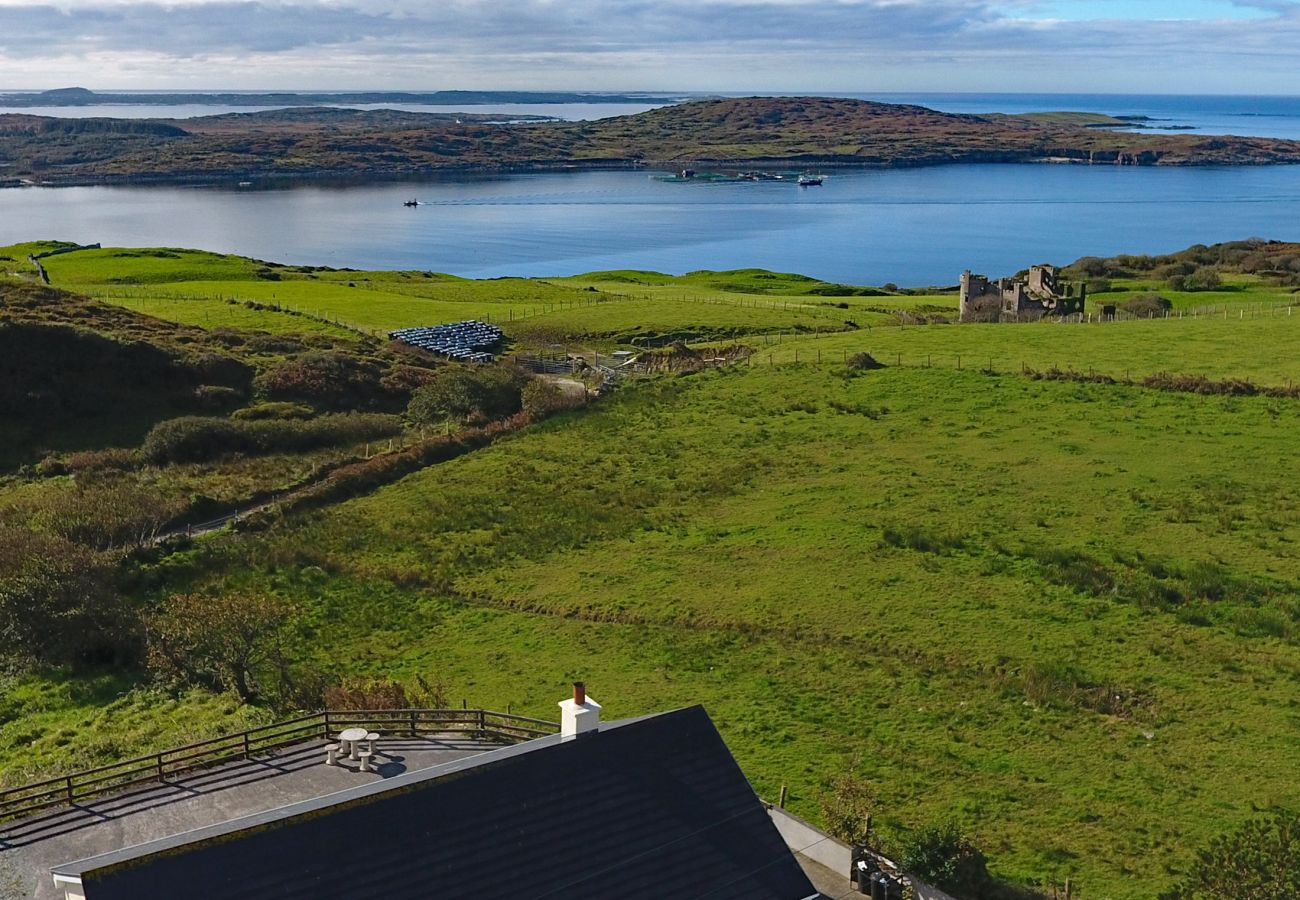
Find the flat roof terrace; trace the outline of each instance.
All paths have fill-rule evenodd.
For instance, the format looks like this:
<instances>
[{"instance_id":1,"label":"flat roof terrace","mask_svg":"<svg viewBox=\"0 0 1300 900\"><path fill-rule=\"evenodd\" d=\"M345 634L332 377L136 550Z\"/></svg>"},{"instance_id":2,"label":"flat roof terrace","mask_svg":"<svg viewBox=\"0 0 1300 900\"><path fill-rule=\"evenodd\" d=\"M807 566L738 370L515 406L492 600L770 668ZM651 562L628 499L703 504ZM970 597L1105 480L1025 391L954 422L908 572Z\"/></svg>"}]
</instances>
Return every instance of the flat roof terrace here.
<instances>
[{"instance_id":1,"label":"flat roof terrace","mask_svg":"<svg viewBox=\"0 0 1300 900\"><path fill-rule=\"evenodd\" d=\"M49 871L55 866L328 795L469 757L544 733L526 726L517 734L452 729L425 734L402 733L395 727L371 726L380 730L369 772L361 772L360 763L340 755L337 765L327 765L324 734L225 760L204 768L188 768L155 780L133 784L0 823L0 898L16 879L17 896L46 900L62 900L63 892L57 889ZM325 732L334 738L342 727L375 719L344 713L335 715ZM471 719L478 711L470 710L464 714Z\"/></svg>"}]
</instances>

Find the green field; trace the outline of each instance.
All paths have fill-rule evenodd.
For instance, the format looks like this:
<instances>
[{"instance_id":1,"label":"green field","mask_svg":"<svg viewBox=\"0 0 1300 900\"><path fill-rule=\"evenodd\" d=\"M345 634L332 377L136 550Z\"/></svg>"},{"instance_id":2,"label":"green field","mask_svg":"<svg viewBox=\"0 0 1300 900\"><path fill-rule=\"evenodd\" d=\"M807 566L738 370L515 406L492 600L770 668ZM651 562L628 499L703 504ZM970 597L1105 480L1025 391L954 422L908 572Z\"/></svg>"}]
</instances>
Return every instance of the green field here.
<instances>
[{"instance_id":1,"label":"green field","mask_svg":"<svg viewBox=\"0 0 1300 900\"><path fill-rule=\"evenodd\" d=\"M51 277L134 310L200 327L235 326L281 332L337 327L224 299L272 303L365 330L495 313L516 340L596 347L679 332L749 343L755 355L726 369L626 380L607 398L356 498L245 533L224 533L133 568L129 587L142 605L177 590L245 588L289 598L303 611L290 649L296 663L333 676L442 677L456 699L551 717L568 681L585 680L612 718L703 702L761 795L788 787L794 810L815 819L832 777L850 769L870 783L885 838L955 818L1002 877L1029 885L1072 883L1080 898L1149 898L1169 886L1203 844L1265 808L1300 806L1300 693L1300 496L1295 485L1300 398L1173 393L1124 384L1032 380L1023 367L1140 378L1161 371L1288 386L1300 375L1300 322L1279 287L1243 278L1227 315L1190 315L1207 295L1178 296L1170 319L1099 324L906 325L892 312L953 308L952 296L809 294L822 283L774 273L595 273L575 279L470 281L419 273L287 272L276 282L214 256L215 279L188 252L167 263L196 277L171 279L156 257L55 256ZM0 766L9 778L118 756L105 722L140 750L272 715L205 692L164 693L135 672L89 674L62 670L10 676L0 708ZM227 501L265 486L268 467L286 484L353 447L313 456L144 469L132 474L176 495L207 493ZM0 484L0 505L65 487L12 470ZM847 358L866 350L888 367L850 372Z\"/></svg>"},{"instance_id":2,"label":"green field","mask_svg":"<svg viewBox=\"0 0 1300 900\"><path fill-rule=\"evenodd\" d=\"M476 701L547 713L563 682L583 676L613 716L704 701L762 794L789 784L797 810L812 815L830 777L857 754L893 832L954 815L973 831L1007 876L1075 880L1087 896L1144 897L1202 842L1259 807L1300 802L1300 783L1274 777L1297 760L1294 697L1300 670L1296 499L1291 477L1296 401L1172 395L1120 386L1035 383L1015 376L894 369L852 379L795 366L680 378L622 392L592 414L555 423L267 535L225 539L199 576L286 593L311 609L312 655L326 668L346 648L350 672L407 677L435 671Z\"/></svg>"},{"instance_id":3,"label":"green field","mask_svg":"<svg viewBox=\"0 0 1300 900\"><path fill-rule=\"evenodd\" d=\"M755 341L754 366L796 362L815 363L820 350L822 364L840 363L847 354L866 350L886 364L916 367L987 369L1002 372L1052 368L1106 374L1119 379L1163 372L1201 374L1216 378L1238 377L1276 386L1300 379L1300 314L1288 315L1289 308L1278 308L1256 318L1212 317L1074 325L1040 323L1017 325L980 324L883 328L820 337L790 336Z\"/></svg>"}]
</instances>

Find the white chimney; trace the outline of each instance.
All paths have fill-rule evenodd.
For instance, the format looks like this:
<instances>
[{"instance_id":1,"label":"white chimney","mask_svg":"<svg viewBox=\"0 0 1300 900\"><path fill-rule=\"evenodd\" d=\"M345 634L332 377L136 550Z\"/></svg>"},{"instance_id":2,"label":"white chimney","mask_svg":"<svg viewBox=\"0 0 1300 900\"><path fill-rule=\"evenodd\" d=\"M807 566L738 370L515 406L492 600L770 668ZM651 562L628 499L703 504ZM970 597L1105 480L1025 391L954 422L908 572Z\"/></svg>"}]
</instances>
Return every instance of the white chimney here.
<instances>
[{"instance_id":1,"label":"white chimney","mask_svg":"<svg viewBox=\"0 0 1300 900\"><path fill-rule=\"evenodd\" d=\"M601 705L586 695L584 682L575 682L574 687L574 697L558 703L561 709L561 729L560 733L562 737L575 737L598 730Z\"/></svg>"}]
</instances>

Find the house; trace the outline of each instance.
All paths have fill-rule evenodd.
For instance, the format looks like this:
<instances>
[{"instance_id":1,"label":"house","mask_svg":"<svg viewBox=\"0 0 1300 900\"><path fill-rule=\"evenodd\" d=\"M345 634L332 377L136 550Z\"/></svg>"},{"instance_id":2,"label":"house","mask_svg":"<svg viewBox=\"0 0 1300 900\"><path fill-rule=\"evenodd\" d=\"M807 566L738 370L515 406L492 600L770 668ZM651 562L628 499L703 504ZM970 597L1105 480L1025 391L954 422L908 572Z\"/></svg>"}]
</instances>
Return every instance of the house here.
<instances>
[{"instance_id":1,"label":"house","mask_svg":"<svg viewBox=\"0 0 1300 900\"><path fill-rule=\"evenodd\" d=\"M960 284L960 322L1016 321L1037 319L1047 315L1070 315L1083 313L1086 300L1086 284L1062 281L1058 268L1047 265L1031 266L1025 279L1001 279L993 284L986 277L972 274L969 269L962 273Z\"/></svg>"},{"instance_id":2,"label":"house","mask_svg":"<svg viewBox=\"0 0 1300 900\"><path fill-rule=\"evenodd\" d=\"M505 746L483 747L423 768L364 776L354 786L53 865L49 872L65 900L134 900L181 897L191 900L309 900L505 898L643 898L647 900L810 900L820 896L701 706L602 724L599 706L576 684L574 697L561 702L560 732ZM328 773L316 745L316 775L340 776L336 766ZM402 744L394 743L389 757L403 757Z\"/></svg>"}]
</instances>

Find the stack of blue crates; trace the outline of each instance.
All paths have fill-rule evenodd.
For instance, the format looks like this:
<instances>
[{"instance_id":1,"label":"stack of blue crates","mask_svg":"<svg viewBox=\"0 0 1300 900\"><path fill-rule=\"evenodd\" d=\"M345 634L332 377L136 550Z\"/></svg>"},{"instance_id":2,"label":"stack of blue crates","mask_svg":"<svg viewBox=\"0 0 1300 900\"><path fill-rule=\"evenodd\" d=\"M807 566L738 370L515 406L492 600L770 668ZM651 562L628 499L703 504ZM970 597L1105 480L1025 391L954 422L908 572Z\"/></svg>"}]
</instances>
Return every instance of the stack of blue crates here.
<instances>
[{"instance_id":1,"label":"stack of blue crates","mask_svg":"<svg viewBox=\"0 0 1300 900\"><path fill-rule=\"evenodd\" d=\"M475 320L454 323L398 329L389 333L391 339L439 354L455 361L489 363L495 359L491 351L500 344L503 338L502 330L496 326Z\"/></svg>"}]
</instances>

